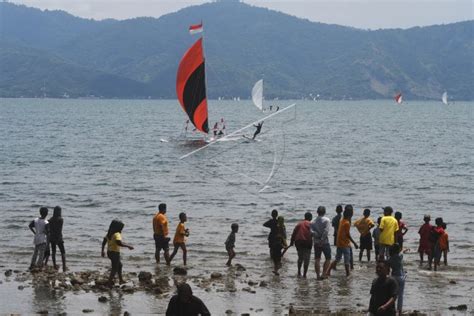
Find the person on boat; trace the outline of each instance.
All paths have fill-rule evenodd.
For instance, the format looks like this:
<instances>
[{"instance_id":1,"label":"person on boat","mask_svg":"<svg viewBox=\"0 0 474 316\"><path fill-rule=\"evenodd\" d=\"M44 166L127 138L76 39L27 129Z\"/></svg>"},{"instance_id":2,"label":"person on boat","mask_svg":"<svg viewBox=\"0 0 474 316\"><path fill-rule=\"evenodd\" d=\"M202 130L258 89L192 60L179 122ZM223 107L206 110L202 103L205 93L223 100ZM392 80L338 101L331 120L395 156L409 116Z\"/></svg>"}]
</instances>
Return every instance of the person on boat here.
<instances>
[{"instance_id":1,"label":"person on boat","mask_svg":"<svg viewBox=\"0 0 474 316\"><path fill-rule=\"evenodd\" d=\"M225 135L225 123L223 118L221 118L221 122L220 120L222 127L219 131L218 134L218 136L222 136Z\"/></svg>"},{"instance_id":2,"label":"person on boat","mask_svg":"<svg viewBox=\"0 0 474 316\"><path fill-rule=\"evenodd\" d=\"M216 137L218 132L218 124L220 123L216 122L214 125L213 130L214 137Z\"/></svg>"},{"instance_id":3,"label":"person on boat","mask_svg":"<svg viewBox=\"0 0 474 316\"><path fill-rule=\"evenodd\" d=\"M161 250L163 250L166 263L168 265L170 264L169 249L169 243L170 239L168 236L168 221L166 215L166 203L161 203L158 207L158 213L154 216L153 221L153 225L155 245L155 255L156 263L160 263L160 254Z\"/></svg>"},{"instance_id":4,"label":"person on boat","mask_svg":"<svg viewBox=\"0 0 474 316\"><path fill-rule=\"evenodd\" d=\"M256 139L255 138L261 131L261 129L263 125L263 121L261 122L260 122L256 125L253 126L256 127L256 130L252 138L252 139Z\"/></svg>"}]
</instances>

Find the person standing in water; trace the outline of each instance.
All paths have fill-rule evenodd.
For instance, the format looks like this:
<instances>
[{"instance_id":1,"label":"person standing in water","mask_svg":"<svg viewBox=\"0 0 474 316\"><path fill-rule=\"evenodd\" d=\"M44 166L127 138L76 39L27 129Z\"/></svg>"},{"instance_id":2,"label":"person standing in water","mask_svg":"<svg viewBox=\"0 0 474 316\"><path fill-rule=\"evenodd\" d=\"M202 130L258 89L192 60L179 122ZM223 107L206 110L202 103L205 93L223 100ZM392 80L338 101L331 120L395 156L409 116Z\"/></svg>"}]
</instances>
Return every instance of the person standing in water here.
<instances>
[{"instance_id":1,"label":"person standing in water","mask_svg":"<svg viewBox=\"0 0 474 316\"><path fill-rule=\"evenodd\" d=\"M363 251L366 250L367 254L367 261L370 261L370 255L372 248L372 238L370 230L375 226L374 222L372 220L369 216L370 216L370 209L365 209L363 212L363 217L357 220L354 225L358 230L360 234L360 246L359 261L362 261Z\"/></svg>"},{"instance_id":2,"label":"person standing in water","mask_svg":"<svg viewBox=\"0 0 474 316\"><path fill-rule=\"evenodd\" d=\"M396 233L399 229L398 222L393 216L393 211L392 207L388 206L383 209L384 211L384 215L379 226L381 232L379 237L380 249L379 260L384 260L389 257L389 248L395 243L395 239Z\"/></svg>"},{"instance_id":3,"label":"person standing in water","mask_svg":"<svg viewBox=\"0 0 474 316\"><path fill-rule=\"evenodd\" d=\"M165 260L167 265L171 264L170 263L169 250L169 243L170 239L168 236L168 221L166 215L165 215L167 211L167 207L165 203L161 203L158 207L158 213L154 216L153 221L153 225L155 245L155 257L156 263L160 263L160 253L162 249L163 251Z\"/></svg>"},{"instance_id":4,"label":"person standing in water","mask_svg":"<svg viewBox=\"0 0 474 316\"><path fill-rule=\"evenodd\" d=\"M266 221L263 225L265 227L269 228L270 232L268 236L268 244L270 251L270 257L273 258L272 251L273 247L271 246L274 245L276 241L276 235L278 223L277 219L278 215L278 211L276 209L272 210L271 215L272 218Z\"/></svg>"},{"instance_id":5,"label":"person standing in water","mask_svg":"<svg viewBox=\"0 0 474 316\"><path fill-rule=\"evenodd\" d=\"M261 128L262 128L264 122L262 122L264 121L260 122L256 125L253 126L256 127L256 130L252 138L254 140L259 133L261 132Z\"/></svg>"},{"instance_id":6,"label":"person standing in water","mask_svg":"<svg viewBox=\"0 0 474 316\"><path fill-rule=\"evenodd\" d=\"M122 276L122 265L120 257L120 248L125 247L131 250L135 249L130 245L128 245L122 242L122 238L121 233L123 229L124 225L121 221L117 220L113 220L110 225L107 233L103 240L102 244L101 253L102 257L105 257L105 245L107 245L107 255L111 262L111 271L109 277L109 284L113 286L115 275L118 274L120 284L126 283Z\"/></svg>"},{"instance_id":7,"label":"person standing in water","mask_svg":"<svg viewBox=\"0 0 474 316\"><path fill-rule=\"evenodd\" d=\"M67 271L66 262L66 258L65 249L64 245L62 232L63 228L62 210L60 206L56 206L53 212L53 216L49 219L50 237L50 242L52 253L52 258L54 269L58 270L59 267L56 263L56 247L58 247L61 253L62 265L63 272Z\"/></svg>"},{"instance_id":8,"label":"person standing in water","mask_svg":"<svg viewBox=\"0 0 474 316\"><path fill-rule=\"evenodd\" d=\"M46 217L48 214L48 208L42 206L39 211L41 216L30 222L29 229L33 232L34 236L34 243L35 247L30 266L30 270L36 267L38 268L42 268L44 260L44 256L47 244L47 240L49 232L48 220L47 222Z\"/></svg>"},{"instance_id":9,"label":"person standing in water","mask_svg":"<svg viewBox=\"0 0 474 316\"><path fill-rule=\"evenodd\" d=\"M277 221L277 225L275 235L273 239L271 247L272 259L274 263L274 268L273 272L275 275L279 275L278 271L281 267L281 262L284 252L282 252L283 249L287 249L287 239L286 228L284 222L284 216L278 216Z\"/></svg>"},{"instance_id":10,"label":"person standing in water","mask_svg":"<svg viewBox=\"0 0 474 316\"><path fill-rule=\"evenodd\" d=\"M227 238L225 242L225 246L228 254L228 260L226 264L227 266L231 266L232 259L236 256L234 249L235 248L236 234L238 231L239 227L237 223L233 223L231 226L231 232Z\"/></svg>"},{"instance_id":11,"label":"person standing in water","mask_svg":"<svg viewBox=\"0 0 474 316\"><path fill-rule=\"evenodd\" d=\"M313 247L312 239L312 235L310 226L312 218L312 214L310 212L306 212L304 216L304 220L300 221L295 227L292 234L290 246L295 245L297 250L298 258L297 264L298 270L298 277L306 278L310 260L312 245ZM303 269L303 275L301 275L301 268L304 263Z\"/></svg>"},{"instance_id":12,"label":"person standing in water","mask_svg":"<svg viewBox=\"0 0 474 316\"><path fill-rule=\"evenodd\" d=\"M334 246L337 246L337 235L340 221L342 217L342 214L343 210L342 205L337 205L336 210L335 210L337 214L332 220L332 225L334 229L334 234L333 232L334 240Z\"/></svg>"},{"instance_id":13,"label":"person standing in water","mask_svg":"<svg viewBox=\"0 0 474 316\"><path fill-rule=\"evenodd\" d=\"M321 254L324 254L325 258L325 261L323 265L323 272L328 269L330 263L331 257L331 249L328 236L331 224L329 218L325 217L326 211L325 206L319 206L317 210L318 216L311 223L311 231L313 235L313 239L315 258L315 271L317 275L317 280L321 279L321 268L320 266Z\"/></svg>"},{"instance_id":14,"label":"person standing in water","mask_svg":"<svg viewBox=\"0 0 474 316\"><path fill-rule=\"evenodd\" d=\"M187 217L185 213L180 213L179 216L180 222L177 227L176 230L173 242L174 245L174 249L169 259L170 263L172 261L174 257L177 253L179 248L181 248L183 252L183 264L186 265L187 261L187 251L185 243L185 239L189 236L189 230L185 228L185 227L184 223L187 221Z\"/></svg>"},{"instance_id":15,"label":"person standing in water","mask_svg":"<svg viewBox=\"0 0 474 316\"><path fill-rule=\"evenodd\" d=\"M431 232L433 228L430 223L431 219L430 215L424 215L424 224L420 228L418 233L420 236L419 245L418 250L420 258L420 266L424 265L423 264L424 258L424 254L427 254L428 258L428 267L431 271L432 263L432 249Z\"/></svg>"}]
</instances>

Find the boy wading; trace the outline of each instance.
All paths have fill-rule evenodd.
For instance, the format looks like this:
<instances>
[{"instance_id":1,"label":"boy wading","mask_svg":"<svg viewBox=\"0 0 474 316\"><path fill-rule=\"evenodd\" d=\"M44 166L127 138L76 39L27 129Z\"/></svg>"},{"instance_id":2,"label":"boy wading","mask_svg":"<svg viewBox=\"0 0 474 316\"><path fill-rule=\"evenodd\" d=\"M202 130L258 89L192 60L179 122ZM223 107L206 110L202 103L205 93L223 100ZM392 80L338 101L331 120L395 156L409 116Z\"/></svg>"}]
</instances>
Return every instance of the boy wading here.
<instances>
[{"instance_id":1,"label":"boy wading","mask_svg":"<svg viewBox=\"0 0 474 316\"><path fill-rule=\"evenodd\" d=\"M49 233L48 221L45 219L48 213L48 209L45 207L40 207L40 217L32 221L29 225L30 230L34 233L34 241L35 249L32 258L31 262L30 269L32 269L36 267L41 268L43 265L43 261L47 243L48 242L47 237Z\"/></svg>"}]
</instances>

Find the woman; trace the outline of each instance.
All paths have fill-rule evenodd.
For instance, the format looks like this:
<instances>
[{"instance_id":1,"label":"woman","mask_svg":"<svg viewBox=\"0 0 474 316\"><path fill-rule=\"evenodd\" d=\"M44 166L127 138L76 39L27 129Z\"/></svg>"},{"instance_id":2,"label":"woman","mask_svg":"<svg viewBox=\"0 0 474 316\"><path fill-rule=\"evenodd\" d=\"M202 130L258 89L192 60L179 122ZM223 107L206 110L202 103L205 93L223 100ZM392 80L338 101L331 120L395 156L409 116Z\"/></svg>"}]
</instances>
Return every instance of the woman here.
<instances>
[{"instance_id":1,"label":"woman","mask_svg":"<svg viewBox=\"0 0 474 316\"><path fill-rule=\"evenodd\" d=\"M131 250L133 250L133 247L122 242L121 233L124 225L121 221L117 220L113 220L110 225L107 234L104 238L102 244L102 257L105 257L105 253L104 248L107 243L107 255L111 262L112 267L109 278L109 284L113 286L115 276L118 272L119 280L119 284L127 283L123 280L122 273L122 264L120 258L120 247L126 247Z\"/></svg>"},{"instance_id":2,"label":"woman","mask_svg":"<svg viewBox=\"0 0 474 316\"><path fill-rule=\"evenodd\" d=\"M273 243L271 247L272 259L274 263L274 269L273 273L276 275L280 275L278 271L281 267L281 260L283 255L282 250L288 248L286 239L287 237L286 232L286 228L284 224L284 216L278 216L277 221L276 235L274 239Z\"/></svg>"}]
</instances>

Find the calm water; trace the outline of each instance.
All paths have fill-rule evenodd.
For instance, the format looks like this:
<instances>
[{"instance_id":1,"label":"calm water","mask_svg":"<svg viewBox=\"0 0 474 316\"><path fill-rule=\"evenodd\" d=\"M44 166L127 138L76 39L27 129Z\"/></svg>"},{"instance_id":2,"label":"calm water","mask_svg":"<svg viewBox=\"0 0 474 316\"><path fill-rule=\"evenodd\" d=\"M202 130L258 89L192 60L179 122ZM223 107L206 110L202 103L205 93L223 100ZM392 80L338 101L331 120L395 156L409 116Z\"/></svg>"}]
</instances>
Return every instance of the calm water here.
<instances>
[{"instance_id":1,"label":"calm water","mask_svg":"<svg viewBox=\"0 0 474 316\"><path fill-rule=\"evenodd\" d=\"M333 310L343 308L362 309L368 307L368 293L374 273L373 265L357 264L354 275L347 281L340 270L327 282L315 282L312 269L308 280L296 279L296 254L294 249L289 249L280 278L272 276L266 241L267 232L261 225L276 207L286 219L289 233L306 211L325 204L331 218L338 203L353 203L357 219L365 206L372 209L374 218L381 214L380 207L388 205L402 212L409 228L405 245L412 251L405 255L408 277L405 293L405 306L407 310L444 311L451 305L467 304L471 312L474 275L471 269L474 260L474 134L472 126L474 104L461 102L443 107L440 102L410 102L399 107L388 101L333 102L297 102L296 111L289 110L264 123L260 142L247 142L243 139L218 143L183 160L178 157L200 147L202 143L176 140L186 120L176 101L0 99L0 209L3 219L0 223L0 264L3 268L27 269L32 251L32 237L26 225L37 216L39 206L63 206L65 240L70 268L74 271L108 268L108 260L100 258L100 243L111 219L118 218L125 222L124 239L136 247L134 251L124 251L123 262L125 271L155 270L151 221L158 203L167 202L170 231L174 235L178 212L188 213L190 276L197 276L219 271L227 274L224 243L232 222L239 222L235 261L248 268L249 279L269 281L269 288L258 288L256 294L240 291L246 284L226 278L238 292L212 290L208 293L193 285L196 294L204 300L213 313L220 315L228 308L239 313L262 307L261 315L285 313L289 303L299 306ZM4 281L0 286L1 303L0 313L15 312L29 313L45 308L51 311L76 313L88 305L103 313L127 310L142 313L164 313L168 299L141 294L113 297L110 304L98 306L96 294L67 295L57 298L33 287L20 292L14 283ZM451 247L449 267L436 274L417 269L417 231L425 212L434 217L442 216L448 224ZM233 102L214 101L209 104L211 123L225 116L228 131L233 131L262 117L249 101ZM170 270L160 266L160 275L171 275ZM180 252L173 265L181 264ZM279 101L281 108L291 103ZM259 194L265 182L269 187Z\"/></svg>"}]
</instances>

